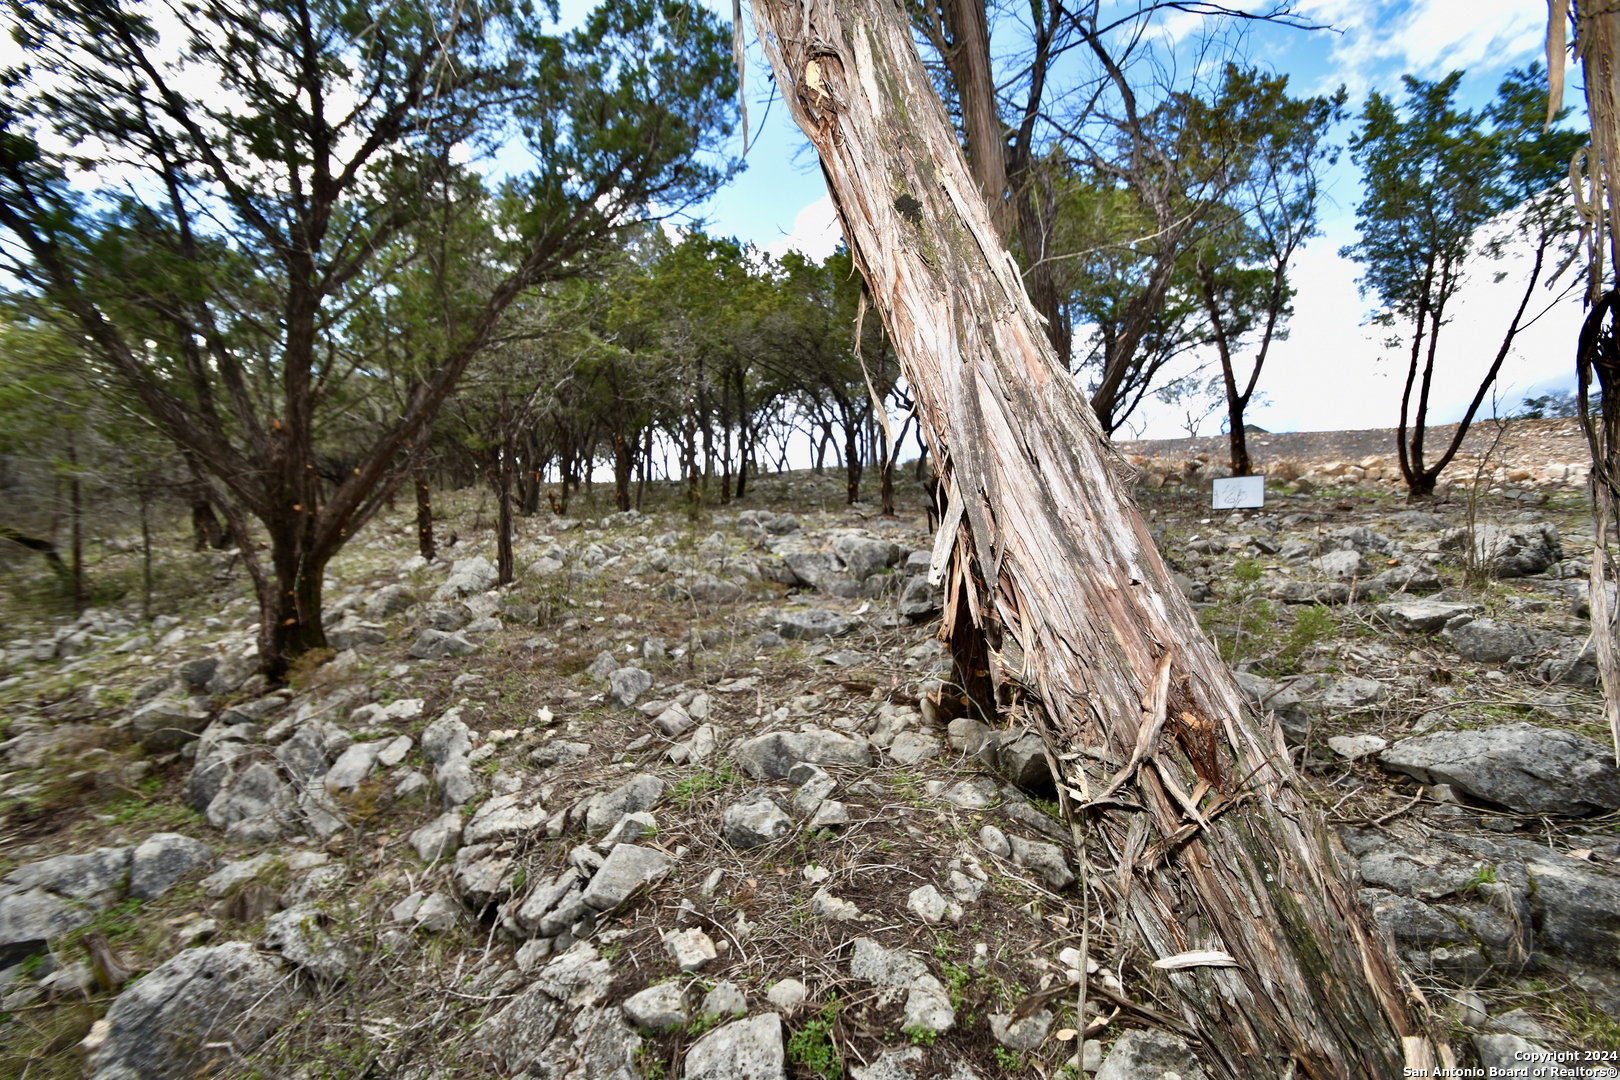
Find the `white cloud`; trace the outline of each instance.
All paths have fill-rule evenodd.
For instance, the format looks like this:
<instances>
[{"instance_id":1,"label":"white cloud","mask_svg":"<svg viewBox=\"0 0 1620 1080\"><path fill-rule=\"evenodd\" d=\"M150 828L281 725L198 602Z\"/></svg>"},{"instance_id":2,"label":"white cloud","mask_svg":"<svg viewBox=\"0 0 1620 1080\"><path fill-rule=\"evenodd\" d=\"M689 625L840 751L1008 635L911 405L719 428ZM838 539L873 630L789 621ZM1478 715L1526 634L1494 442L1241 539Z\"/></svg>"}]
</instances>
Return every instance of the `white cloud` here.
<instances>
[{"instance_id":1,"label":"white cloud","mask_svg":"<svg viewBox=\"0 0 1620 1080\"><path fill-rule=\"evenodd\" d=\"M799 211L795 218L792 231L765 246L764 250L774 258L779 258L790 250L796 250L816 261L823 260L834 252L843 239L840 223L831 197L825 195Z\"/></svg>"},{"instance_id":2,"label":"white cloud","mask_svg":"<svg viewBox=\"0 0 1620 1080\"><path fill-rule=\"evenodd\" d=\"M1374 80L1371 69L1389 64L1402 71L1428 77L1483 65L1497 68L1535 58L1545 47L1546 9L1517 0L1416 0L1412 3L1368 3L1363 0L1309 0L1302 12L1343 32L1331 52L1336 78L1349 82L1358 91Z\"/></svg>"}]
</instances>

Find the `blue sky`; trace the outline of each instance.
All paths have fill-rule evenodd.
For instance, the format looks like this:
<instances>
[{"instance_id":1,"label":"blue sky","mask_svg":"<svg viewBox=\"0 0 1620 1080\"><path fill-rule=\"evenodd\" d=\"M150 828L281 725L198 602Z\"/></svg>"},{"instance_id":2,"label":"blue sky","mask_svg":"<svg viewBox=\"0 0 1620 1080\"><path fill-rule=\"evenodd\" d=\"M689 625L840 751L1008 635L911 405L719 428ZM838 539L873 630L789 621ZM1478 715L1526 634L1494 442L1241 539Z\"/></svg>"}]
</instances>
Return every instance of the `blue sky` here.
<instances>
[{"instance_id":1,"label":"blue sky","mask_svg":"<svg viewBox=\"0 0 1620 1080\"><path fill-rule=\"evenodd\" d=\"M1295 93L1328 93L1342 83L1350 90L1352 116L1370 89L1398 93L1403 72L1433 78L1463 68L1461 104L1476 106L1490 100L1505 70L1542 58L1546 8L1518 0L1418 0L1408 3L1308 0L1298 10L1333 30L1307 31L1261 26L1244 45L1250 61L1288 75ZM1394 426L1405 363L1364 322L1370 306L1356 291L1357 267L1336 253L1355 239L1354 207L1359 195L1355 170L1345 154L1329 178L1322 236L1310 244L1295 265L1296 311L1289 340L1275 346L1260 388L1271 404L1250 411L1252 421L1275 431ZM751 47L748 80L751 122L759 132L748 154L748 169L703 207L710 231L739 237L776 253L791 245L821 257L840 240L817 162L780 101L762 121L768 89L757 49ZM1437 419L1455 419L1471 396L1505 329L1503 310L1515 306L1524 280L1512 259L1503 266L1479 269L1461 295L1456 318L1442 337L1435 407ZM1557 308L1522 337L1502 372L1501 405L1510 409L1528 394L1572 385L1572 341L1581 316L1578 301ZM1162 407L1145 417L1141 435L1164 437L1183 434L1183 417L1177 409ZM1013 43L1013 31L992 29L993 47ZM1184 34L1194 29L1188 16L1166 31ZM1579 89L1573 80L1565 101L1578 105ZM1333 140L1341 146L1351 131L1346 124ZM1494 269L1509 271L1504 282L1492 284ZM1218 430L1213 417L1199 429L1205 435Z\"/></svg>"}]
</instances>

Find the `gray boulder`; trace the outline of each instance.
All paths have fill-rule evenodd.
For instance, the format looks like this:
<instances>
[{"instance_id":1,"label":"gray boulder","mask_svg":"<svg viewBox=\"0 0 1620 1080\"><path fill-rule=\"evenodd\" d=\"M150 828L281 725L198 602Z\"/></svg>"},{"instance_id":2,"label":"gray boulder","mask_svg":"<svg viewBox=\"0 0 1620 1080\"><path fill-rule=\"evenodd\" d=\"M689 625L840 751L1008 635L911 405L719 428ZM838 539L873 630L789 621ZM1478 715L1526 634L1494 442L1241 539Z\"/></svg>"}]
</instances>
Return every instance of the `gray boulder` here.
<instances>
[{"instance_id":1,"label":"gray boulder","mask_svg":"<svg viewBox=\"0 0 1620 1080\"><path fill-rule=\"evenodd\" d=\"M1452 603L1427 600L1406 600L1381 604L1377 609L1377 616L1391 627L1401 632L1416 633L1430 633L1441 630L1452 618L1478 610L1476 605Z\"/></svg>"},{"instance_id":2,"label":"gray boulder","mask_svg":"<svg viewBox=\"0 0 1620 1080\"><path fill-rule=\"evenodd\" d=\"M1173 1034L1157 1030L1132 1029L1125 1032L1115 1041L1101 1067L1095 1075L1097 1080L1161 1080L1167 1074L1174 1074L1184 1080L1207 1080L1207 1075L1185 1041Z\"/></svg>"},{"instance_id":3,"label":"gray boulder","mask_svg":"<svg viewBox=\"0 0 1620 1080\"><path fill-rule=\"evenodd\" d=\"M753 800L734 804L725 809L722 819L722 836L735 848L746 849L770 843L791 831L792 821L773 801L761 796Z\"/></svg>"},{"instance_id":4,"label":"gray boulder","mask_svg":"<svg viewBox=\"0 0 1620 1080\"><path fill-rule=\"evenodd\" d=\"M209 862L214 857L214 849L197 840L175 833L160 833L150 836L134 849L130 866L129 895L142 900L156 899L188 872Z\"/></svg>"},{"instance_id":5,"label":"gray boulder","mask_svg":"<svg viewBox=\"0 0 1620 1080\"><path fill-rule=\"evenodd\" d=\"M106 1016L107 1034L93 1060L93 1080L183 1080L212 1070L221 1052L208 1043L229 1042L241 1053L251 1052L286 1021L299 999L297 984L246 942L234 942L215 947L182 951L119 995Z\"/></svg>"},{"instance_id":6,"label":"gray boulder","mask_svg":"<svg viewBox=\"0 0 1620 1080\"><path fill-rule=\"evenodd\" d=\"M1519 625L1488 619L1476 619L1451 630L1452 645L1463 659L1482 663L1502 663L1516 656L1530 656L1545 649L1555 647L1557 643L1556 636Z\"/></svg>"},{"instance_id":7,"label":"gray boulder","mask_svg":"<svg viewBox=\"0 0 1620 1080\"><path fill-rule=\"evenodd\" d=\"M445 583L434 594L434 599L439 601L484 592L494 587L498 579L497 569L480 555L456 561L452 564L451 572Z\"/></svg>"},{"instance_id":8,"label":"gray boulder","mask_svg":"<svg viewBox=\"0 0 1620 1080\"><path fill-rule=\"evenodd\" d=\"M452 633L431 629L424 629L408 651L408 655L414 658L434 660L468 655L476 651L477 646L459 632Z\"/></svg>"},{"instance_id":9,"label":"gray boulder","mask_svg":"<svg viewBox=\"0 0 1620 1080\"><path fill-rule=\"evenodd\" d=\"M639 697L652 687L653 678L649 673L639 668L631 667L620 667L609 674L608 678L610 689L608 694L624 708L632 708Z\"/></svg>"},{"instance_id":10,"label":"gray boulder","mask_svg":"<svg viewBox=\"0 0 1620 1080\"><path fill-rule=\"evenodd\" d=\"M660 1032L683 1026L688 1022L689 1016L680 985L671 982L657 984L639 992L626 999L621 1006L626 1018L638 1027Z\"/></svg>"},{"instance_id":11,"label":"gray boulder","mask_svg":"<svg viewBox=\"0 0 1620 1080\"><path fill-rule=\"evenodd\" d=\"M323 929L327 917L310 905L300 905L271 915L264 922L264 942L266 947L279 952L286 959L320 979L334 982L346 973L351 961L348 950L333 940Z\"/></svg>"},{"instance_id":12,"label":"gray boulder","mask_svg":"<svg viewBox=\"0 0 1620 1080\"><path fill-rule=\"evenodd\" d=\"M131 716L132 732L145 750L155 753L173 750L194 739L208 725L208 712L201 704L169 697L159 697L140 707Z\"/></svg>"},{"instance_id":13,"label":"gray boulder","mask_svg":"<svg viewBox=\"0 0 1620 1080\"><path fill-rule=\"evenodd\" d=\"M365 606L365 614L373 619L386 617L405 610L417 601L413 591L405 585L396 584L383 587L369 598Z\"/></svg>"},{"instance_id":14,"label":"gray boulder","mask_svg":"<svg viewBox=\"0 0 1620 1080\"><path fill-rule=\"evenodd\" d=\"M654 849L630 844L617 844L584 890L582 901L588 907L597 911L608 911L622 903L639 888L662 879L671 869L673 862L669 857Z\"/></svg>"},{"instance_id":15,"label":"gray boulder","mask_svg":"<svg viewBox=\"0 0 1620 1080\"><path fill-rule=\"evenodd\" d=\"M750 1019L734 1021L716 1029L699 1039L688 1051L685 1058L684 1073L686 1080L785 1080L784 1049L780 1016L773 1012L766 1012Z\"/></svg>"},{"instance_id":16,"label":"gray boulder","mask_svg":"<svg viewBox=\"0 0 1620 1080\"><path fill-rule=\"evenodd\" d=\"M792 573L797 582L809 588L819 588L828 583L836 576L837 568L834 558L824 551L781 551L781 558Z\"/></svg>"},{"instance_id":17,"label":"gray boulder","mask_svg":"<svg viewBox=\"0 0 1620 1080\"><path fill-rule=\"evenodd\" d=\"M852 766L869 767L872 763L870 746L865 740L822 729L814 729L803 732L773 732L747 740L736 748L733 755L740 767L754 779L782 779L789 775L794 765L804 762L822 766Z\"/></svg>"},{"instance_id":18,"label":"gray boulder","mask_svg":"<svg viewBox=\"0 0 1620 1080\"><path fill-rule=\"evenodd\" d=\"M1440 733L1403 740L1382 753L1379 760L1387 770L1409 774L1425 784L1449 784L1473 796L1524 813L1545 813L1583 817L1620 808L1620 780L1610 751L1591 740L1570 732L1521 723L1474 730Z\"/></svg>"},{"instance_id":19,"label":"gray boulder","mask_svg":"<svg viewBox=\"0 0 1620 1080\"><path fill-rule=\"evenodd\" d=\"M836 637L848 633L855 625L855 620L824 609L813 608L800 611L779 611L775 617L775 629L782 637L790 639L813 639L823 637Z\"/></svg>"},{"instance_id":20,"label":"gray boulder","mask_svg":"<svg viewBox=\"0 0 1620 1080\"><path fill-rule=\"evenodd\" d=\"M1366 580L1371 576L1372 567L1354 548L1330 552L1313 561L1313 565L1323 578L1330 581L1347 582L1353 579Z\"/></svg>"},{"instance_id":21,"label":"gray boulder","mask_svg":"<svg viewBox=\"0 0 1620 1080\"><path fill-rule=\"evenodd\" d=\"M897 563L902 556L902 549L894 543L864 536L857 533L842 533L833 538L833 551L843 563L846 570L856 581L861 581Z\"/></svg>"},{"instance_id":22,"label":"gray boulder","mask_svg":"<svg viewBox=\"0 0 1620 1080\"><path fill-rule=\"evenodd\" d=\"M585 814L586 830L590 835L599 836L607 832L627 815L653 809L665 790L664 781L650 774L643 773L635 776L612 791L594 796L587 805Z\"/></svg>"},{"instance_id":23,"label":"gray boulder","mask_svg":"<svg viewBox=\"0 0 1620 1080\"><path fill-rule=\"evenodd\" d=\"M1514 578L1542 573L1563 557L1560 538L1556 525L1540 522L1508 525L1477 525L1473 541L1475 556L1497 578ZM1469 546L1469 536L1466 529L1452 529L1443 536L1440 545L1442 550L1466 552Z\"/></svg>"},{"instance_id":24,"label":"gray boulder","mask_svg":"<svg viewBox=\"0 0 1620 1080\"><path fill-rule=\"evenodd\" d=\"M926 576L918 575L908 579L901 592L898 602L899 613L904 617L915 620L925 620L941 610L943 603L943 589L929 584Z\"/></svg>"}]
</instances>

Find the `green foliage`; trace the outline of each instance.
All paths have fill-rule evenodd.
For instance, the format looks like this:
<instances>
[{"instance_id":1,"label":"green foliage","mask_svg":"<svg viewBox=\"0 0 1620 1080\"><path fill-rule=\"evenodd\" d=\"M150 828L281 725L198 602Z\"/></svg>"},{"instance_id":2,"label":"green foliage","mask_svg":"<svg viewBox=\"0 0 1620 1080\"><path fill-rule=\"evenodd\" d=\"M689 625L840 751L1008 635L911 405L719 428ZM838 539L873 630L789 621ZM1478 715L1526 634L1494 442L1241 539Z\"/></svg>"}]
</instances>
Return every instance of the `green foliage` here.
<instances>
[{"instance_id":1,"label":"green foliage","mask_svg":"<svg viewBox=\"0 0 1620 1080\"><path fill-rule=\"evenodd\" d=\"M1283 665L1291 670L1304 655L1317 644L1332 637L1337 627L1337 619L1328 607L1318 604L1299 610L1276 655Z\"/></svg>"},{"instance_id":2,"label":"green foliage","mask_svg":"<svg viewBox=\"0 0 1620 1080\"><path fill-rule=\"evenodd\" d=\"M1232 580L1218 601L1200 612L1200 620L1204 630L1214 641L1224 662L1231 664L1264 652L1275 637L1275 611L1271 602L1260 597L1263 568L1260 563L1245 557L1238 560L1232 569Z\"/></svg>"},{"instance_id":3,"label":"green foliage","mask_svg":"<svg viewBox=\"0 0 1620 1080\"><path fill-rule=\"evenodd\" d=\"M938 1034L932 1029L920 1026L908 1026L902 1029L914 1045L933 1046Z\"/></svg>"},{"instance_id":4,"label":"green foliage","mask_svg":"<svg viewBox=\"0 0 1620 1080\"><path fill-rule=\"evenodd\" d=\"M1025 1070L1024 1055L1000 1046L992 1047L995 1059L1002 1070L1011 1073L1021 1073Z\"/></svg>"},{"instance_id":5,"label":"green foliage","mask_svg":"<svg viewBox=\"0 0 1620 1080\"><path fill-rule=\"evenodd\" d=\"M819 1013L806 1021L790 1038L787 1047L787 1056L789 1061L806 1069L813 1075L824 1080L837 1080L842 1074L842 1060L833 1041L832 1032L838 1016L838 1001L835 996Z\"/></svg>"},{"instance_id":6,"label":"green foliage","mask_svg":"<svg viewBox=\"0 0 1620 1080\"><path fill-rule=\"evenodd\" d=\"M689 773L670 788L670 797L677 806L684 810L697 798L726 786L740 782L742 778L729 759L723 759L711 769Z\"/></svg>"}]
</instances>

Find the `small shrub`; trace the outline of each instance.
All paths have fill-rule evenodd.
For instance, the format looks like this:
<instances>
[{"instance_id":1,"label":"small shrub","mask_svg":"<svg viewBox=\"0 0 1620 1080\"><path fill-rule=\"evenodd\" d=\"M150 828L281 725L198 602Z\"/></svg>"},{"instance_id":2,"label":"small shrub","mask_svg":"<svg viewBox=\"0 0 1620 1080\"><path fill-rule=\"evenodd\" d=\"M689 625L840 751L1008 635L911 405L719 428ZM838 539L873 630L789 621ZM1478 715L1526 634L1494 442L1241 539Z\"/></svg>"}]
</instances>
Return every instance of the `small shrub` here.
<instances>
[{"instance_id":1,"label":"small shrub","mask_svg":"<svg viewBox=\"0 0 1620 1080\"><path fill-rule=\"evenodd\" d=\"M787 1055L790 1062L803 1066L813 1074L826 1080L838 1080L842 1073L842 1062L832 1038L832 1029L836 1022L838 1005L835 997L825 1008L795 1033L788 1042Z\"/></svg>"}]
</instances>

